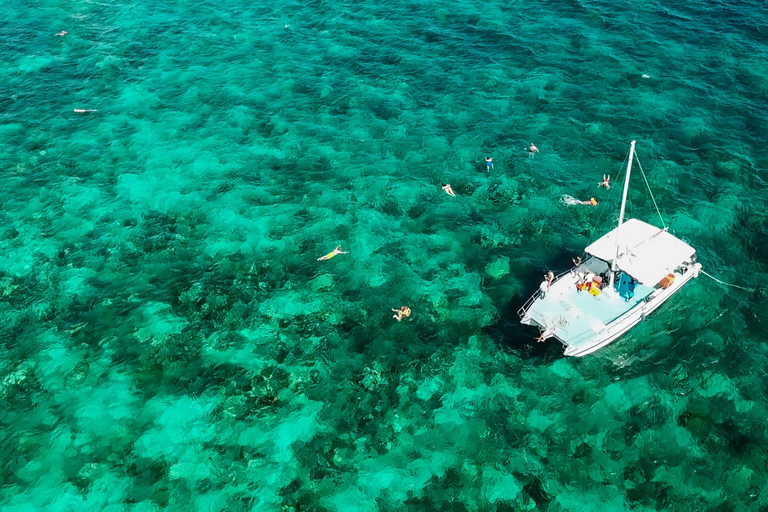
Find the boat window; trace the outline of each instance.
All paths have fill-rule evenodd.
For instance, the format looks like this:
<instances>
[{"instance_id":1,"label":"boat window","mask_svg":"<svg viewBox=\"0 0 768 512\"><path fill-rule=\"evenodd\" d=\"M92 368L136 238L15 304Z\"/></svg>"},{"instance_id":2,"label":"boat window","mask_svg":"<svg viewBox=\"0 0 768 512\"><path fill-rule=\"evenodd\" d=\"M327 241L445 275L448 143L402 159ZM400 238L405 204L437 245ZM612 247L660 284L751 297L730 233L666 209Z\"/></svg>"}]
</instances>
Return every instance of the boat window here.
<instances>
[{"instance_id":1,"label":"boat window","mask_svg":"<svg viewBox=\"0 0 768 512\"><path fill-rule=\"evenodd\" d=\"M599 275L606 274L610 269L608 263L603 260L593 257L587 259L587 261L583 262L581 265L593 273Z\"/></svg>"}]
</instances>

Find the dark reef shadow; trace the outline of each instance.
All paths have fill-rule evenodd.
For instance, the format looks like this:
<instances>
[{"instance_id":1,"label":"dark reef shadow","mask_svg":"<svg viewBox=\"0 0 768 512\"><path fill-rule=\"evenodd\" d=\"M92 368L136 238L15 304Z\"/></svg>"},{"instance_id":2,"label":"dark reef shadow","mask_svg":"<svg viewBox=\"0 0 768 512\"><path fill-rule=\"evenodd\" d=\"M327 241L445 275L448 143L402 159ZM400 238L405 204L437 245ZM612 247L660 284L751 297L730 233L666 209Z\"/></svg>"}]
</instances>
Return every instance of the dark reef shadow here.
<instances>
[{"instance_id":1,"label":"dark reef shadow","mask_svg":"<svg viewBox=\"0 0 768 512\"><path fill-rule=\"evenodd\" d=\"M483 157L483 160L474 161L468 162L477 172L489 172L493 169L488 169L485 161Z\"/></svg>"},{"instance_id":2,"label":"dark reef shadow","mask_svg":"<svg viewBox=\"0 0 768 512\"><path fill-rule=\"evenodd\" d=\"M552 253L545 262L546 266L542 268L528 267L522 279L524 293L511 296L500 296L491 290L487 291L496 305L499 312L499 317L495 323L483 329L503 350L514 352L522 358L548 359L562 357L563 349L560 342L552 338L543 343L538 343L535 338L540 334L536 327L521 324L518 311L539 287L545 271L550 269L557 275L570 268L567 263L573 255L571 251L563 249Z\"/></svg>"}]
</instances>

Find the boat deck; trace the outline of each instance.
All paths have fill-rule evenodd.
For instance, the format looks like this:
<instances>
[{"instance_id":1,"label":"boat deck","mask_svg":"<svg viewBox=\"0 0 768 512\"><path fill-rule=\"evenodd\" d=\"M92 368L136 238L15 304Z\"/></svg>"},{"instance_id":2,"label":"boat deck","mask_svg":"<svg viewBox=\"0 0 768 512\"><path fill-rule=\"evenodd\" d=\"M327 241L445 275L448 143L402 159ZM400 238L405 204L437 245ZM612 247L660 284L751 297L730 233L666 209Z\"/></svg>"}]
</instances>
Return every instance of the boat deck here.
<instances>
[{"instance_id":1,"label":"boat deck","mask_svg":"<svg viewBox=\"0 0 768 512\"><path fill-rule=\"evenodd\" d=\"M524 323L533 323L547 327L547 331L569 346L594 336L603 331L608 324L632 309L654 292L654 288L640 284L636 284L633 297L628 297L624 286L620 287L622 295L606 286L599 295L594 296L587 291L580 291L575 287L579 277L574 271L562 275L552 284L545 296L536 298L525 312Z\"/></svg>"}]
</instances>

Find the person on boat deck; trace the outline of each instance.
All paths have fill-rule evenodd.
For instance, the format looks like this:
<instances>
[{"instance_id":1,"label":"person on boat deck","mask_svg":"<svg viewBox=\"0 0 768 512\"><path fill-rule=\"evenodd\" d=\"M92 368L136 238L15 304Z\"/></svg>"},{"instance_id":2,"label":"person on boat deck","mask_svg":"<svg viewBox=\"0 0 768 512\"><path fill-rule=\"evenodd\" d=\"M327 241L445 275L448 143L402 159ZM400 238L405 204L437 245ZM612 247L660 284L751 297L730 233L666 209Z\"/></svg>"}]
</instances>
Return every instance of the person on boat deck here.
<instances>
[{"instance_id":1,"label":"person on boat deck","mask_svg":"<svg viewBox=\"0 0 768 512\"><path fill-rule=\"evenodd\" d=\"M634 298L635 293L635 289L637 282L634 278L630 278L629 282L627 284L627 294L625 300L627 303L630 299Z\"/></svg>"},{"instance_id":2,"label":"person on boat deck","mask_svg":"<svg viewBox=\"0 0 768 512\"><path fill-rule=\"evenodd\" d=\"M488 171L494 167L492 157L486 157L486 165Z\"/></svg>"},{"instance_id":3,"label":"person on boat deck","mask_svg":"<svg viewBox=\"0 0 768 512\"><path fill-rule=\"evenodd\" d=\"M540 294L540 298L544 298L549 290L555 277L553 271L546 271L548 272L544 275L545 279L540 285L539 290Z\"/></svg>"},{"instance_id":4,"label":"person on boat deck","mask_svg":"<svg viewBox=\"0 0 768 512\"><path fill-rule=\"evenodd\" d=\"M549 284L547 280L546 279L540 284L539 291L539 297L543 299L544 298L545 298L547 293L549 289Z\"/></svg>"},{"instance_id":5,"label":"person on boat deck","mask_svg":"<svg viewBox=\"0 0 768 512\"><path fill-rule=\"evenodd\" d=\"M581 277L577 280L576 287L579 292L580 291L586 290L592 286L593 280L595 275L587 270L580 276Z\"/></svg>"},{"instance_id":6,"label":"person on boat deck","mask_svg":"<svg viewBox=\"0 0 768 512\"><path fill-rule=\"evenodd\" d=\"M581 266L582 260L580 256L576 256L572 259L573 265L574 263L574 268L571 269L571 273L578 276L582 274L582 273L585 269L581 268Z\"/></svg>"},{"instance_id":7,"label":"person on boat deck","mask_svg":"<svg viewBox=\"0 0 768 512\"><path fill-rule=\"evenodd\" d=\"M610 175L603 175L603 179L602 182L598 184L599 188L603 187L607 189L608 191L610 188Z\"/></svg>"},{"instance_id":8,"label":"person on boat deck","mask_svg":"<svg viewBox=\"0 0 768 512\"><path fill-rule=\"evenodd\" d=\"M456 195L452 189L451 185L449 184L442 184L442 188L449 196L456 197Z\"/></svg>"},{"instance_id":9,"label":"person on boat deck","mask_svg":"<svg viewBox=\"0 0 768 512\"><path fill-rule=\"evenodd\" d=\"M339 254L347 254L347 252L343 251L341 251L341 246L339 245L331 252L317 259L317 261L323 261L328 260L334 257Z\"/></svg>"}]
</instances>

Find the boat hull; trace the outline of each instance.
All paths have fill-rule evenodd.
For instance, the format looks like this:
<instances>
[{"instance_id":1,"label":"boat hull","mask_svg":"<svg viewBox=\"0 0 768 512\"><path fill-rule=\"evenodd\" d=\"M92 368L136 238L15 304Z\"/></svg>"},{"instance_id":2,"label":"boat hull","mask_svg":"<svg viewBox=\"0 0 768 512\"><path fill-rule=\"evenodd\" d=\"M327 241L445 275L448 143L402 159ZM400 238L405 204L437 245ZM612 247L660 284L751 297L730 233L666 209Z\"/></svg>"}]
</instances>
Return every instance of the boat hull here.
<instances>
[{"instance_id":1,"label":"boat hull","mask_svg":"<svg viewBox=\"0 0 768 512\"><path fill-rule=\"evenodd\" d=\"M625 312L608 322L598 331L585 336L569 337L561 331L531 314L524 315L521 323L538 326L545 337L556 337L565 347L565 356L582 357L588 355L610 344L619 338L658 308L692 279L698 276L701 267L700 263L696 263L684 273L674 272L675 279L667 289L658 288ZM535 309L535 302L544 299L536 298L528 311Z\"/></svg>"},{"instance_id":2,"label":"boat hull","mask_svg":"<svg viewBox=\"0 0 768 512\"><path fill-rule=\"evenodd\" d=\"M610 332L604 337L595 337L588 342L577 345L566 346L565 356L582 357L590 354L608 345L619 338L657 309L678 291L688 282L698 275L701 265L697 263L694 268L682 275L677 275L674 283L668 289L664 290L648 302L644 302L628 312L614 324L609 324Z\"/></svg>"}]
</instances>

